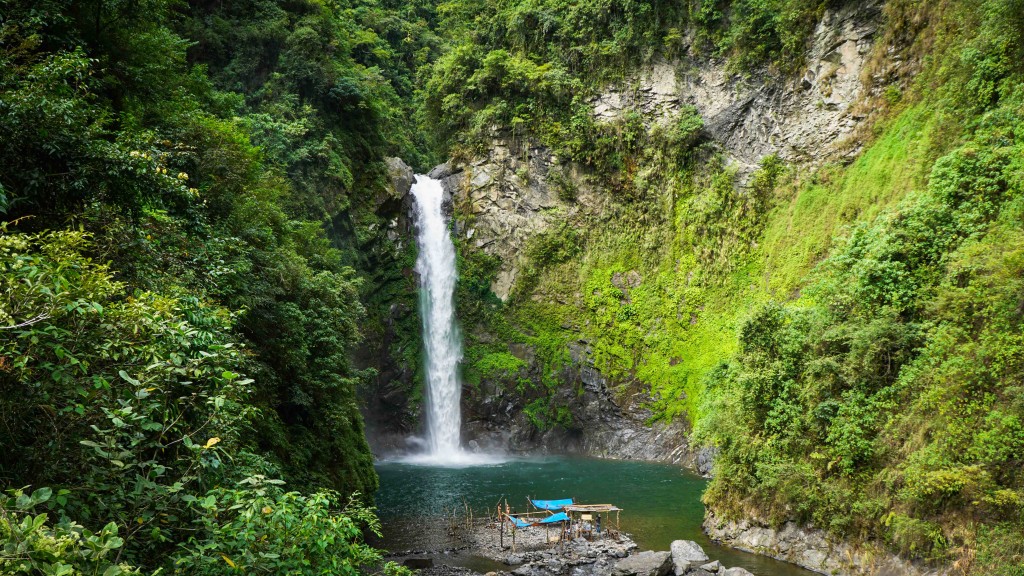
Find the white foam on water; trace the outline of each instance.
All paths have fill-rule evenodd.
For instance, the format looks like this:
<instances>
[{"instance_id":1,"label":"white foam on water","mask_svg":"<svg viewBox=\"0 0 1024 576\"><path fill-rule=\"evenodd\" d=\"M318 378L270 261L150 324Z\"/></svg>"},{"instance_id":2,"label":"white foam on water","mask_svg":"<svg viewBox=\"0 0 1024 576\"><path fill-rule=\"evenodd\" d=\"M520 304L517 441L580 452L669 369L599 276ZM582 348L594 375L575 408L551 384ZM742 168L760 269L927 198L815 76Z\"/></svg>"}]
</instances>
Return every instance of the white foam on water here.
<instances>
[{"instance_id":1,"label":"white foam on water","mask_svg":"<svg viewBox=\"0 0 1024 576\"><path fill-rule=\"evenodd\" d=\"M507 455L496 453L483 453L469 452L460 450L459 452L445 455L436 455L428 453L417 453L391 457L383 459L380 463L395 463L426 467L447 468L464 468L482 466L491 466L503 464L515 459Z\"/></svg>"}]
</instances>

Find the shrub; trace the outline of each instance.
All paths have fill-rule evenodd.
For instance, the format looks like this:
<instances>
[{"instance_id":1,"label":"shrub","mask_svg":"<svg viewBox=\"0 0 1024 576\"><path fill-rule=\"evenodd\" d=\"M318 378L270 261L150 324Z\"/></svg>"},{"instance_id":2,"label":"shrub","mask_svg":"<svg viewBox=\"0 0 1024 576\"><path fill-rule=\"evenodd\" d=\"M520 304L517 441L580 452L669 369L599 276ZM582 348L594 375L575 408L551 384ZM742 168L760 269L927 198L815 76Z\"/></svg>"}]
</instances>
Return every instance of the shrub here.
<instances>
[{"instance_id":1,"label":"shrub","mask_svg":"<svg viewBox=\"0 0 1024 576\"><path fill-rule=\"evenodd\" d=\"M70 520L63 520L55 525L48 524L48 513L38 511L53 496L50 488L39 488L29 495L20 490L12 490L7 497L0 496L0 573L12 575L33 575L56 576L91 574L106 576L116 576L124 574L142 574L139 570L119 560L124 542L118 535L118 526L112 521L95 533Z\"/></svg>"},{"instance_id":2,"label":"shrub","mask_svg":"<svg viewBox=\"0 0 1024 576\"><path fill-rule=\"evenodd\" d=\"M355 576L379 569L389 576L408 576L411 572L390 562L384 563L379 552L366 544L363 539L364 530L380 535L380 524L372 510L360 504L358 495L351 496L343 507L340 495L330 491L321 491L306 495L280 490L281 481L255 476L244 479L234 489L222 488L212 490L204 496L189 499L197 517L194 523L196 534L180 545L173 561L175 573L200 575L245 574L335 575Z\"/></svg>"}]
</instances>

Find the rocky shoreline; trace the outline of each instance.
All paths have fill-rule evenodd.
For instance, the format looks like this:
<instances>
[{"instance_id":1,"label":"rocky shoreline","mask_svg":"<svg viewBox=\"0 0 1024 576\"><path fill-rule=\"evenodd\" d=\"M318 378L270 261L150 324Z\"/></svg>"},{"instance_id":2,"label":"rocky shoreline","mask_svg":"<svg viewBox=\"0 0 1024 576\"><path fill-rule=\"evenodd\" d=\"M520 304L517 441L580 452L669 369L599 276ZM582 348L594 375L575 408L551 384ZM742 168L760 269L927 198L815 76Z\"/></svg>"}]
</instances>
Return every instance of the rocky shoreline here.
<instances>
[{"instance_id":1,"label":"rocky shoreline","mask_svg":"<svg viewBox=\"0 0 1024 576\"><path fill-rule=\"evenodd\" d=\"M630 541L628 547L630 553L625 553L622 544L612 545L590 542L579 538L568 544L570 555L552 554L521 565L511 571L512 576L669 576L753 576L749 571L738 567L726 568L717 560L711 560L701 547L693 541L679 540L673 542L670 551L635 551L635 545Z\"/></svg>"},{"instance_id":2,"label":"rocky shoreline","mask_svg":"<svg viewBox=\"0 0 1024 576\"><path fill-rule=\"evenodd\" d=\"M856 547L847 542L836 540L823 531L789 522L777 529L750 520L726 521L716 516L712 511L707 511L703 527L705 532L714 540L736 549L766 556L791 563L824 574L891 576L946 576L952 571L911 562L882 549L879 545L866 544Z\"/></svg>"},{"instance_id":3,"label":"rocky shoreline","mask_svg":"<svg viewBox=\"0 0 1024 576\"><path fill-rule=\"evenodd\" d=\"M637 545L627 533L608 532L591 540L580 538L558 541L557 532L534 529L516 531L514 546L511 534L506 532L503 538L498 535L497 525L492 521L479 521L455 535L460 545L436 550L408 551L390 555L389 559L419 570L422 576L702 576L754 576L743 568L726 568L717 560L712 560L696 542L685 540L673 541L670 551L639 551ZM483 572L459 564L472 564L474 559L492 562L496 569Z\"/></svg>"}]
</instances>

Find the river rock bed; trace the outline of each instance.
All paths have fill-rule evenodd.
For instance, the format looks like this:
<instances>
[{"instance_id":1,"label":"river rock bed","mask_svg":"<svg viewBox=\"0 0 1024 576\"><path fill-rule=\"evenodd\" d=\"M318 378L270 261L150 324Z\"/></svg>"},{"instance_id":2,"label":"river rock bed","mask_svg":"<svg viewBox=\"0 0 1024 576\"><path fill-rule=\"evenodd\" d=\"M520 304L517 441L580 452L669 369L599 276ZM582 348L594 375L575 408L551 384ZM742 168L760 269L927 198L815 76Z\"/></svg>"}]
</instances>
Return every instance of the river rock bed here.
<instances>
[{"instance_id":1,"label":"river rock bed","mask_svg":"<svg viewBox=\"0 0 1024 576\"><path fill-rule=\"evenodd\" d=\"M526 563L512 570L512 576L731 576L753 576L744 568L725 568L718 560L712 561L697 543L690 541L679 540L672 543L671 551L650 551L636 552L634 544L629 555L618 556L622 549L614 546L603 548L598 542L592 543L573 541L568 548L576 548L569 556L557 555Z\"/></svg>"},{"instance_id":2,"label":"river rock bed","mask_svg":"<svg viewBox=\"0 0 1024 576\"><path fill-rule=\"evenodd\" d=\"M390 557L414 568L421 568L420 576L478 576L483 573L469 569L447 565L453 560L473 557L486 559L503 568L486 572L486 576L753 576L743 568L726 568L717 560L712 561L697 543L684 540L673 541L670 551L637 551L638 545L625 533L606 533L591 540L580 538L562 542L557 541L557 530L546 531L536 528L517 531L513 550L511 533L505 532L503 540L494 522L481 522L458 534L459 546L433 550L406 551Z\"/></svg>"}]
</instances>

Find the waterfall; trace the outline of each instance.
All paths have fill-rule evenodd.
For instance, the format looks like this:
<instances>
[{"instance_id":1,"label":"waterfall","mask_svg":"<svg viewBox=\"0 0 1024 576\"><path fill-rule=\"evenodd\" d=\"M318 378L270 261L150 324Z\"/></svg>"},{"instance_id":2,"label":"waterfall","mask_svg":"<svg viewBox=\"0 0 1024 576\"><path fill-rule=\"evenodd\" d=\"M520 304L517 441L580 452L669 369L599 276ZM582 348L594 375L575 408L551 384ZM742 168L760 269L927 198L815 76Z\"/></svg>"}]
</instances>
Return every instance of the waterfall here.
<instances>
[{"instance_id":1,"label":"waterfall","mask_svg":"<svg viewBox=\"0 0 1024 576\"><path fill-rule=\"evenodd\" d=\"M416 264L420 285L420 305L426 361L427 415L427 440L430 456L439 461L457 460L462 454L460 443L461 416L460 411L461 384L458 375L458 365L462 357L462 343L454 312L454 291L457 277L455 252L442 211L443 189L440 181L418 174L411 190L416 206L417 241L419 249Z\"/></svg>"}]
</instances>

